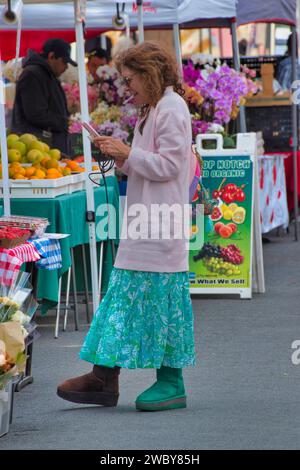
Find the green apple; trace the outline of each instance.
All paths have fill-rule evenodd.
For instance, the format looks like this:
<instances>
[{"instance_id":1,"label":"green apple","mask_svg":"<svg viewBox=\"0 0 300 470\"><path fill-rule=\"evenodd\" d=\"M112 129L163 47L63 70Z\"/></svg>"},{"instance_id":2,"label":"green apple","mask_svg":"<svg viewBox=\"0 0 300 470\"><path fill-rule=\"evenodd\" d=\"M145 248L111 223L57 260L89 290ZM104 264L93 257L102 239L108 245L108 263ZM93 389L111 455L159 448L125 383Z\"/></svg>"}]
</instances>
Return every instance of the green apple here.
<instances>
[{"instance_id":1,"label":"green apple","mask_svg":"<svg viewBox=\"0 0 300 470\"><path fill-rule=\"evenodd\" d=\"M27 152L27 148L25 144L22 142L18 141L14 143L11 148L14 149L18 150L21 154L21 156L24 156Z\"/></svg>"},{"instance_id":2,"label":"green apple","mask_svg":"<svg viewBox=\"0 0 300 470\"><path fill-rule=\"evenodd\" d=\"M28 162L35 163L41 161L44 157L43 153L41 151L36 149L31 149L27 154L27 158Z\"/></svg>"},{"instance_id":3,"label":"green apple","mask_svg":"<svg viewBox=\"0 0 300 470\"><path fill-rule=\"evenodd\" d=\"M51 149L48 153L50 154L51 158L58 160L61 158L61 153L59 149Z\"/></svg>"},{"instance_id":4,"label":"green apple","mask_svg":"<svg viewBox=\"0 0 300 470\"><path fill-rule=\"evenodd\" d=\"M33 141L37 141L37 138L32 134L27 133L22 135L21 135L19 139L22 142L29 148L30 143Z\"/></svg>"},{"instance_id":5,"label":"green apple","mask_svg":"<svg viewBox=\"0 0 300 470\"><path fill-rule=\"evenodd\" d=\"M7 141L7 145L8 149L12 148L14 144L15 143L19 140L19 136L15 134L10 134L9 136L8 134Z\"/></svg>"},{"instance_id":6,"label":"green apple","mask_svg":"<svg viewBox=\"0 0 300 470\"><path fill-rule=\"evenodd\" d=\"M38 141L32 141L29 145L29 147L28 145L29 150L38 150L42 152L44 152L44 144L42 142Z\"/></svg>"},{"instance_id":7,"label":"green apple","mask_svg":"<svg viewBox=\"0 0 300 470\"><path fill-rule=\"evenodd\" d=\"M8 161L9 163L18 162L20 161L22 156L21 155L19 151L15 149L9 149L8 152Z\"/></svg>"}]
</instances>

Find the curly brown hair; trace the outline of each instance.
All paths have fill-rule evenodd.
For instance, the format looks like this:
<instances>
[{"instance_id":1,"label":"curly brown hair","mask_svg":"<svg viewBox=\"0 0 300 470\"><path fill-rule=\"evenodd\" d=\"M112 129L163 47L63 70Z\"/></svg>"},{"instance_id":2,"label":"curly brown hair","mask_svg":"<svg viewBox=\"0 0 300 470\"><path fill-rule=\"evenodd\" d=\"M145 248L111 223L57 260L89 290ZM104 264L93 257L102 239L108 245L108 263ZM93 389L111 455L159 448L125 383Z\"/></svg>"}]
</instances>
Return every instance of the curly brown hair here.
<instances>
[{"instance_id":1,"label":"curly brown hair","mask_svg":"<svg viewBox=\"0 0 300 470\"><path fill-rule=\"evenodd\" d=\"M145 90L150 99L149 104L155 107L163 95L166 87L173 86L175 92L182 96L185 94L178 71L178 65L175 59L161 44L151 41L147 41L143 43L133 46L117 55L114 60L117 68L120 74L124 66L139 74L144 84Z\"/></svg>"}]
</instances>

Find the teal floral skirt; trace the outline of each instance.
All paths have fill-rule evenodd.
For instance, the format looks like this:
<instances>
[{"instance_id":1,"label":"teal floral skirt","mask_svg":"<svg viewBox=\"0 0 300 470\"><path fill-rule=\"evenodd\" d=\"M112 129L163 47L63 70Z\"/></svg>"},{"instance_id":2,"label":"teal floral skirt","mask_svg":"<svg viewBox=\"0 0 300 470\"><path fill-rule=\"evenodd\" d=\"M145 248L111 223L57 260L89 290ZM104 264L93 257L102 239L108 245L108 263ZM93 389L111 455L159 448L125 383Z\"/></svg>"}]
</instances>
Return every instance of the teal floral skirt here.
<instances>
[{"instance_id":1,"label":"teal floral skirt","mask_svg":"<svg viewBox=\"0 0 300 470\"><path fill-rule=\"evenodd\" d=\"M162 365L175 368L181 368L195 364L193 316L191 301L189 291L189 280L187 272L163 273L136 271L113 268L107 292L93 318L90 328L80 352L80 358L94 364L110 367L118 366L124 368L160 368Z\"/></svg>"}]
</instances>

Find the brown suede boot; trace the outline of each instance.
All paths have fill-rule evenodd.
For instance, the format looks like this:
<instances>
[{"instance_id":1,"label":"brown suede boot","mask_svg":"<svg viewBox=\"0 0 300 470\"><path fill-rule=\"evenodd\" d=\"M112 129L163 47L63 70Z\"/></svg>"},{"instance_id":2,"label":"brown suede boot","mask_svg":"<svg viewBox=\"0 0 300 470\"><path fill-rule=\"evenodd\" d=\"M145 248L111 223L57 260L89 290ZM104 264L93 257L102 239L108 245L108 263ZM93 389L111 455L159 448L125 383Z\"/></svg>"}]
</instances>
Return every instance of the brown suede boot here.
<instances>
[{"instance_id":1,"label":"brown suede boot","mask_svg":"<svg viewBox=\"0 0 300 470\"><path fill-rule=\"evenodd\" d=\"M101 405L111 407L116 406L119 398L119 385L118 381L119 377L120 369L119 367L109 368L107 367L94 365L92 372L72 379L67 380L58 386L57 391L57 395L63 399L69 401L76 403L93 404Z\"/></svg>"}]
</instances>

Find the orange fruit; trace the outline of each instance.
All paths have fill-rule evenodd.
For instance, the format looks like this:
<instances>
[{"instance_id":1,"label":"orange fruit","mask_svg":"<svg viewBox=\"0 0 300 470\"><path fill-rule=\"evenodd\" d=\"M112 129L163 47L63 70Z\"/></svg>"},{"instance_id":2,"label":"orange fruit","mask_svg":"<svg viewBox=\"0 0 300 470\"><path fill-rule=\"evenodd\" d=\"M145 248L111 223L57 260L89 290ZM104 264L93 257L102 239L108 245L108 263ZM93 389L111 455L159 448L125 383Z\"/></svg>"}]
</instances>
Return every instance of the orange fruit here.
<instances>
[{"instance_id":1,"label":"orange fruit","mask_svg":"<svg viewBox=\"0 0 300 470\"><path fill-rule=\"evenodd\" d=\"M80 167L78 163L74 161L70 160L68 162L67 160L67 165L71 170L72 171L79 171Z\"/></svg>"},{"instance_id":2,"label":"orange fruit","mask_svg":"<svg viewBox=\"0 0 300 470\"><path fill-rule=\"evenodd\" d=\"M47 170L46 178L52 178L50 179L57 178L58 178L62 176L62 175L57 169L51 168Z\"/></svg>"},{"instance_id":3,"label":"orange fruit","mask_svg":"<svg viewBox=\"0 0 300 470\"><path fill-rule=\"evenodd\" d=\"M27 167L25 170L25 176L29 177L33 176L36 170L36 168L32 167Z\"/></svg>"},{"instance_id":4,"label":"orange fruit","mask_svg":"<svg viewBox=\"0 0 300 470\"><path fill-rule=\"evenodd\" d=\"M66 167L62 169L62 174L65 176L71 175L71 169L68 167Z\"/></svg>"},{"instance_id":5,"label":"orange fruit","mask_svg":"<svg viewBox=\"0 0 300 470\"><path fill-rule=\"evenodd\" d=\"M58 168L59 165L57 160L53 159L48 160L45 164L45 167L48 169L54 169Z\"/></svg>"},{"instance_id":6,"label":"orange fruit","mask_svg":"<svg viewBox=\"0 0 300 470\"><path fill-rule=\"evenodd\" d=\"M19 167L15 170L16 173L21 174L24 176L26 176L26 172L25 168L24 168L21 166Z\"/></svg>"},{"instance_id":7,"label":"orange fruit","mask_svg":"<svg viewBox=\"0 0 300 470\"><path fill-rule=\"evenodd\" d=\"M44 179L46 177L46 173L42 170L40 169L36 169L34 176L38 178L36 179Z\"/></svg>"},{"instance_id":8,"label":"orange fruit","mask_svg":"<svg viewBox=\"0 0 300 470\"><path fill-rule=\"evenodd\" d=\"M57 179L62 177L63 176L59 174L49 173L51 174L47 174L46 179Z\"/></svg>"},{"instance_id":9,"label":"orange fruit","mask_svg":"<svg viewBox=\"0 0 300 470\"><path fill-rule=\"evenodd\" d=\"M44 166L45 168L47 161L48 161L52 158L49 157L44 157L40 162L41 166Z\"/></svg>"},{"instance_id":10,"label":"orange fruit","mask_svg":"<svg viewBox=\"0 0 300 470\"><path fill-rule=\"evenodd\" d=\"M28 179L32 180L35 179L33 180L41 179L36 176L32 176Z\"/></svg>"},{"instance_id":11,"label":"orange fruit","mask_svg":"<svg viewBox=\"0 0 300 470\"><path fill-rule=\"evenodd\" d=\"M13 168L9 168L9 172L8 170L9 174L9 178L13 178L14 174L15 174L15 170Z\"/></svg>"},{"instance_id":12,"label":"orange fruit","mask_svg":"<svg viewBox=\"0 0 300 470\"><path fill-rule=\"evenodd\" d=\"M27 177L22 174L18 173L16 173L13 178L16 179L28 179Z\"/></svg>"}]
</instances>

